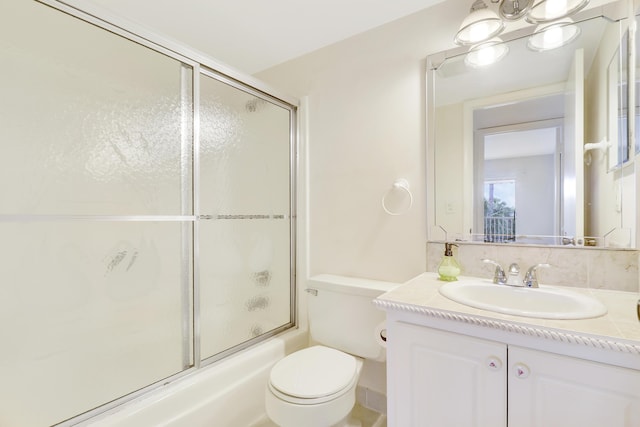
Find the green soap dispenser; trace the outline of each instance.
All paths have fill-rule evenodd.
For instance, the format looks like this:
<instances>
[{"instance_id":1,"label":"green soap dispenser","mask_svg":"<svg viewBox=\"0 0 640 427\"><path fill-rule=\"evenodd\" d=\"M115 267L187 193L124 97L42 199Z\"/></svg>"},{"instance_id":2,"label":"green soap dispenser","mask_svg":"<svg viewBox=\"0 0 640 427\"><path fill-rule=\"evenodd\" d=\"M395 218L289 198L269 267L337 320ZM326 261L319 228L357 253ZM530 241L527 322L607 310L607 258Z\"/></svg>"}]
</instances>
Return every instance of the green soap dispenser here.
<instances>
[{"instance_id":1,"label":"green soap dispenser","mask_svg":"<svg viewBox=\"0 0 640 427\"><path fill-rule=\"evenodd\" d=\"M445 243L445 252L443 258L438 267L439 279L445 281L457 281L457 276L461 273L461 268L457 260L453 257L452 246L458 246L451 243Z\"/></svg>"}]
</instances>

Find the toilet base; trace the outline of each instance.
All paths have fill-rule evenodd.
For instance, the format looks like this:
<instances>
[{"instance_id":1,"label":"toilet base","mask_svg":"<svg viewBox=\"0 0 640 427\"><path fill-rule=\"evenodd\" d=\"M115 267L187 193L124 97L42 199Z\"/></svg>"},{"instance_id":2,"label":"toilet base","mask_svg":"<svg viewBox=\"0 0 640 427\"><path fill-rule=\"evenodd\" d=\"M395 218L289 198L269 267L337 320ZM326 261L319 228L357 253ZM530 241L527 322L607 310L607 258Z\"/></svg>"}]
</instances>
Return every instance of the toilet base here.
<instances>
[{"instance_id":1,"label":"toilet base","mask_svg":"<svg viewBox=\"0 0 640 427\"><path fill-rule=\"evenodd\" d=\"M268 387L267 388L265 404L268 417L275 423L281 427L298 427L302 426L309 427L358 427L350 417L351 411L355 405L355 383L353 388L346 393L333 400L314 405L302 405L285 402L274 395Z\"/></svg>"}]
</instances>

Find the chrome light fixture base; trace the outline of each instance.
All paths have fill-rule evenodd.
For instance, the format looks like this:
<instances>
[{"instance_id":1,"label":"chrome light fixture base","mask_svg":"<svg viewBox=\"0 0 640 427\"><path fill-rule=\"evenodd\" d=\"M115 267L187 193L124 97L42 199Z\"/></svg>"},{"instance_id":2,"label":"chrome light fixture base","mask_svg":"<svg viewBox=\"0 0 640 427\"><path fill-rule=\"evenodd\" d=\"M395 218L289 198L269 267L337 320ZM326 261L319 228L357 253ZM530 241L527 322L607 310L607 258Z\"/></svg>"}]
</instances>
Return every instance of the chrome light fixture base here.
<instances>
[{"instance_id":1,"label":"chrome light fixture base","mask_svg":"<svg viewBox=\"0 0 640 427\"><path fill-rule=\"evenodd\" d=\"M520 19L526 15L532 7L534 0L500 0L498 10L501 18L508 21L515 21ZM495 0L494 3L498 3Z\"/></svg>"}]
</instances>

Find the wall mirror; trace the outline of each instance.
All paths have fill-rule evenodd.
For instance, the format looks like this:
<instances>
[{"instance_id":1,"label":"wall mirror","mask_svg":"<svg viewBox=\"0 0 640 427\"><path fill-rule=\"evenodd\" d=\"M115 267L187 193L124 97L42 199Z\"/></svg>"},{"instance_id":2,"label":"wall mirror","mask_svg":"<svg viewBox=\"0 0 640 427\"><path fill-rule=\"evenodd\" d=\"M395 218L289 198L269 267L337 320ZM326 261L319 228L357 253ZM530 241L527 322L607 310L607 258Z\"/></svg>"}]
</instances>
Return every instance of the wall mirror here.
<instances>
[{"instance_id":1,"label":"wall mirror","mask_svg":"<svg viewBox=\"0 0 640 427\"><path fill-rule=\"evenodd\" d=\"M631 94L628 82L628 21L625 17L626 2L613 2L575 16L576 36L569 44L551 50L541 50L532 45L533 25L502 36L506 53L498 62L488 65L471 64L467 47L432 55L427 59L428 151L428 199L432 208L428 213L429 240L453 239L480 242L580 246L635 247L636 219L635 175L632 164L635 150L629 149L630 121L626 117Z\"/></svg>"}]
</instances>

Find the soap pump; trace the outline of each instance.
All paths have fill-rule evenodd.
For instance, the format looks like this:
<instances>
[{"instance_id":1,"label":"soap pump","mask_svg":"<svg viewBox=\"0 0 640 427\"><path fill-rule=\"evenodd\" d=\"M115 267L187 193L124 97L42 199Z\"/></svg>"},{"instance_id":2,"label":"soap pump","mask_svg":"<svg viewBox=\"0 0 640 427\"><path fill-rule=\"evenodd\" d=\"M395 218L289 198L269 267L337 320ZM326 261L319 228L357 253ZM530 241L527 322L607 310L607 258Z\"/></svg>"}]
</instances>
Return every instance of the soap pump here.
<instances>
[{"instance_id":1,"label":"soap pump","mask_svg":"<svg viewBox=\"0 0 640 427\"><path fill-rule=\"evenodd\" d=\"M452 246L457 246L456 244L446 242L445 245L445 250L443 258L438 267L439 279L445 281L457 281L457 276L461 273L461 268L457 260L453 257Z\"/></svg>"}]
</instances>

